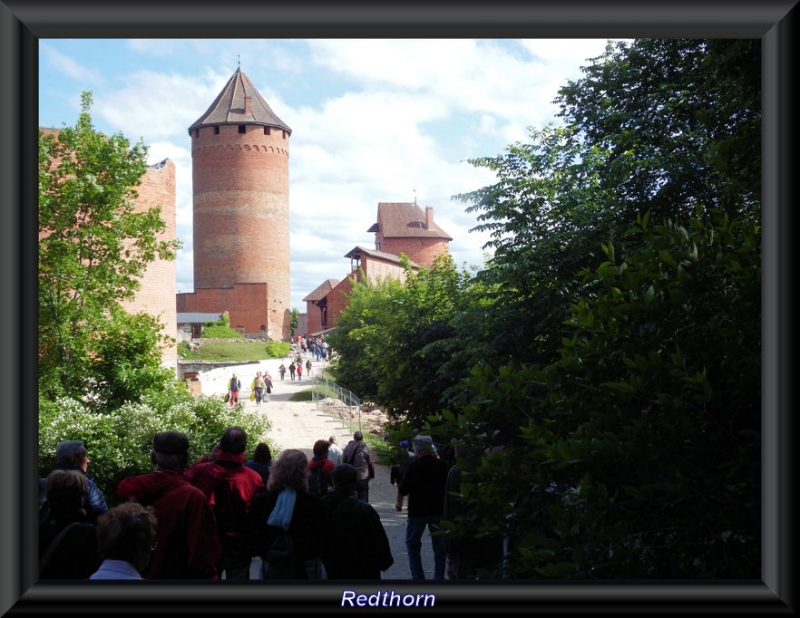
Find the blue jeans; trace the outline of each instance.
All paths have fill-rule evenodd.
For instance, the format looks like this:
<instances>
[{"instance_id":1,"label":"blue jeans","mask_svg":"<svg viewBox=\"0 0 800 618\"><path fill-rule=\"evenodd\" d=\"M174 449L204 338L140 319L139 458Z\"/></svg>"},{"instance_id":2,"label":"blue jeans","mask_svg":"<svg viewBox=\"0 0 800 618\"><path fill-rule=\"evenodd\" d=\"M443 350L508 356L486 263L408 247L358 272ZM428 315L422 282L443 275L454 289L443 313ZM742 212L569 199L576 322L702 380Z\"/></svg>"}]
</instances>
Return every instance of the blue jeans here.
<instances>
[{"instance_id":1,"label":"blue jeans","mask_svg":"<svg viewBox=\"0 0 800 618\"><path fill-rule=\"evenodd\" d=\"M409 564L413 580L425 579L421 556L422 538L423 534L427 526L430 533L437 531L441 520L441 516L409 517L407 522L406 537L406 545L409 557ZM444 536L431 534L431 540L434 556L434 579L444 579L446 562Z\"/></svg>"}]
</instances>

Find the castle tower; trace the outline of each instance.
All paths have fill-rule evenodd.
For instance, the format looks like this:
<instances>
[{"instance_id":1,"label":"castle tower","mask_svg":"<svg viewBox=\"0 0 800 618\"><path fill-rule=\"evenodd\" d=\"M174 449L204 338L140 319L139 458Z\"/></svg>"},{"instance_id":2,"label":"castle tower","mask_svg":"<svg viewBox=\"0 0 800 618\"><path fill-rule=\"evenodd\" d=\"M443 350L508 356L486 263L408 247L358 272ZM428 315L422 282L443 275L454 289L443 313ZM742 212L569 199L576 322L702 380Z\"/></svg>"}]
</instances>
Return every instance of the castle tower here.
<instances>
[{"instance_id":1,"label":"castle tower","mask_svg":"<svg viewBox=\"0 0 800 618\"><path fill-rule=\"evenodd\" d=\"M228 289L240 284L266 284L266 315L244 326L247 331L261 329L274 339L285 339L289 337L290 300L289 187L288 165L290 128L278 118L241 69L237 69L210 107L190 128L193 175L193 240L195 292ZM231 311L231 325L235 327L234 306L221 308ZM248 309L251 313L254 306L250 302Z\"/></svg>"}]
</instances>

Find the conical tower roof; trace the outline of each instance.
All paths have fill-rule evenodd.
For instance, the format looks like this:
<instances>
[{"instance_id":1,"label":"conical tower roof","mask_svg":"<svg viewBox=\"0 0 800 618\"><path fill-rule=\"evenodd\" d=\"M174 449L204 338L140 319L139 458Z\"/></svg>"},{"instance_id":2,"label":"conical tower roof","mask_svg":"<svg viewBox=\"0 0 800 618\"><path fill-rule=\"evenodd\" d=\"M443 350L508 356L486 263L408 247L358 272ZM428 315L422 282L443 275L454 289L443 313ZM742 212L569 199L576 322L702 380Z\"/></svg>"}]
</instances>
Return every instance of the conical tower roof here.
<instances>
[{"instance_id":1,"label":"conical tower roof","mask_svg":"<svg viewBox=\"0 0 800 618\"><path fill-rule=\"evenodd\" d=\"M253 124L274 127L284 130L291 134L291 130L273 111L239 67L204 114L193 123L188 130L190 134L196 129L204 126L226 124ZM246 101L246 97L250 97L249 107Z\"/></svg>"}]
</instances>

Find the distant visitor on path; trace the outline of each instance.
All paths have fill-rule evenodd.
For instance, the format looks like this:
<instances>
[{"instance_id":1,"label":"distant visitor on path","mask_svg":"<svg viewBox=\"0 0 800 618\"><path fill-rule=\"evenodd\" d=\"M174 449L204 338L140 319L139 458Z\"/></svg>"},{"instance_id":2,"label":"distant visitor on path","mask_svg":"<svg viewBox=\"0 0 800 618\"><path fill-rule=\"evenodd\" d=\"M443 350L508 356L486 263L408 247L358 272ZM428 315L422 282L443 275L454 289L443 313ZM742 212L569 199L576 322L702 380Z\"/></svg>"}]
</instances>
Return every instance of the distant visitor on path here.
<instances>
[{"instance_id":1,"label":"distant visitor on path","mask_svg":"<svg viewBox=\"0 0 800 618\"><path fill-rule=\"evenodd\" d=\"M241 380L237 377L236 373L233 373L228 385L229 397L229 402L231 407L235 406L238 401L239 392L241 388Z\"/></svg>"}]
</instances>

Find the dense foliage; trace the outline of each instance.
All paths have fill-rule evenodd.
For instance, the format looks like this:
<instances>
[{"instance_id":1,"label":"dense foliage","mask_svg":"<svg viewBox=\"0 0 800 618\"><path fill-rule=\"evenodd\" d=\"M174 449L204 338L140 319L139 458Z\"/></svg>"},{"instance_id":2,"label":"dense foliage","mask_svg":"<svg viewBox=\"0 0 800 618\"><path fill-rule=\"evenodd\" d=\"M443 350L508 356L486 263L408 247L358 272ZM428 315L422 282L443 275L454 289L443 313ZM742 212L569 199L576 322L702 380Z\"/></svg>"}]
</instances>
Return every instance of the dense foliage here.
<instances>
[{"instance_id":1,"label":"dense foliage","mask_svg":"<svg viewBox=\"0 0 800 618\"><path fill-rule=\"evenodd\" d=\"M75 127L66 127L54 134L39 131L39 155L39 476L46 476L54 463L56 443L68 439L84 440L90 457L89 471L111 506L117 502L116 485L125 476L150 472L153 468L149 455L154 434L165 429L187 433L193 458L208 453L227 427L239 424L248 432L251 445L268 440L269 420L244 413L243 403L233 408L217 398L194 397L176 378L175 371L161 366L161 346L169 340L158 320L145 313L131 314L122 309L120 302L134 298L147 265L157 259L173 259L178 242L158 240L165 227L159 208L135 212L136 189L147 169L145 147L140 143L133 146L121 135L106 136L94 130L90 116L91 94L83 93L81 114Z\"/></svg>"},{"instance_id":2,"label":"dense foliage","mask_svg":"<svg viewBox=\"0 0 800 618\"><path fill-rule=\"evenodd\" d=\"M454 309L436 334L425 330L424 311L431 308L399 285L382 299L377 289L369 302L360 296L355 313L341 318L351 333L372 333L367 349L355 335L340 349L342 365L373 356L382 333L408 329L411 349L443 351L428 371L417 374L413 390L429 396L427 427L442 445L457 438L472 456L462 460L465 514L447 528L466 536L501 535L510 540L509 577L530 578L759 578L760 570L761 229L760 224L760 41L646 39L617 43L583 69L585 77L562 88L558 97L563 125L530 130L530 142L511 145L505 154L470 161L497 174L497 183L458 197L479 217L477 229L489 233L492 256L475 279L463 284ZM382 347L380 366L364 368L377 384L406 363L409 351L397 344ZM407 437L421 428L416 414L395 427L392 438ZM454 384L438 381L448 368L470 376ZM412 391L392 401L393 410L412 409Z\"/></svg>"},{"instance_id":3,"label":"dense foliage","mask_svg":"<svg viewBox=\"0 0 800 618\"><path fill-rule=\"evenodd\" d=\"M402 418L421 427L426 417L440 409L441 394L456 385L459 379L467 375L466 369L460 372L449 364L457 341L454 320L466 303L469 275L456 269L450 255L440 255L432 266L415 271L404 256L400 256L405 270L405 281L387 279L379 281L353 280L347 306L327 340L337 353L336 380L341 386L359 394L362 399L377 401L393 418Z\"/></svg>"},{"instance_id":4,"label":"dense foliage","mask_svg":"<svg viewBox=\"0 0 800 618\"><path fill-rule=\"evenodd\" d=\"M232 408L219 397L194 397L182 384L176 384L172 391L164 391L156 395L142 397L139 401L126 403L114 411L99 413L73 399L61 398L54 401L39 398L39 476L46 477L55 462L55 445L62 440L84 440L90 460L88 474L103 492L109 507L118 502L116 487L120 480L132 475L148 473L154 469L149 456L154 435L160 431L177 430L187 434L190 444L190 463L208 453L229 426L242 426L248 434L248 457L258 442L266 442L274 453L279 452L268 436L271 425L268 419L244 412L244 402Z\"/></svg>"},{"instance_id":5,"label":"dense foliage","mask_svg":"<svg viewBox=\"0 0 800 618\"><path fill-rule=\"evenodd\" d=\"M76 125L51 133L39 132L39 253L38 320L39 390L47 398L74 397L98 410L140 397L143 392L164 382L165 376L160 364L160 345L169 339L154 320L147 315L132 316L121 309L120 302L134 298L147 265L156 259L174 259L178 242L158 239L166 227L157 206L138 213L135 209L136 189L147 169L145 145L139 143L132 146L120 133L109 137L94 130L89 112L92 100L90 93L82 93L82 111Z\"/></svg>"}]
</instances>

